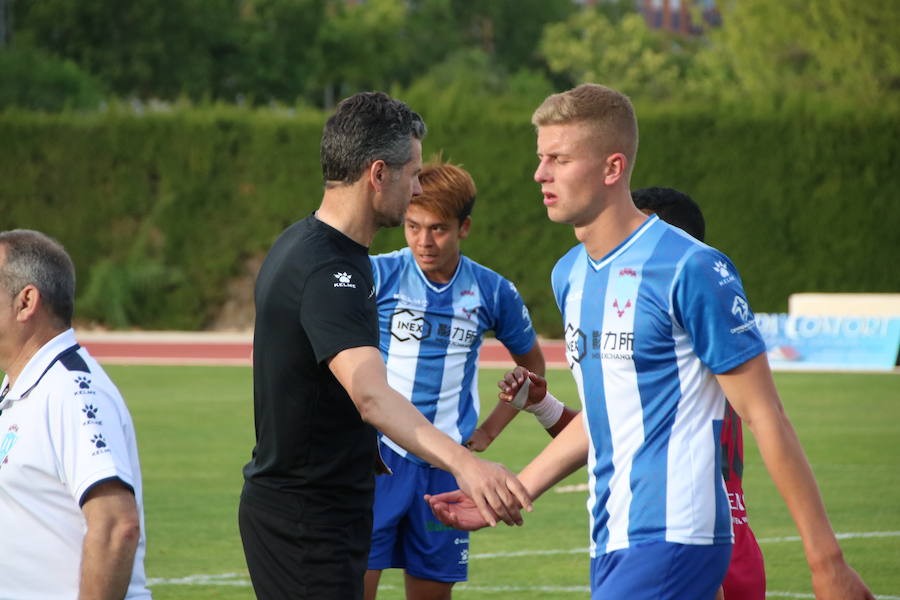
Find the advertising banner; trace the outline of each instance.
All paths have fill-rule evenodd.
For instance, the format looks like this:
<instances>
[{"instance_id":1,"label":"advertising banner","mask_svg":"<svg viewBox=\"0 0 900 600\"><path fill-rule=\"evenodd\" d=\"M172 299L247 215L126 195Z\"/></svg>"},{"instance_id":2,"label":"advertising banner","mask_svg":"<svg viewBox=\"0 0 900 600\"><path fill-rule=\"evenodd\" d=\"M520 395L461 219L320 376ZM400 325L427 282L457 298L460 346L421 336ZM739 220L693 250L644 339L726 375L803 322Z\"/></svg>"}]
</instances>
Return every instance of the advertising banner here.
<instances>
[{"instance_id":1,"label":"advertising banner","mask_svg":"<svg viewBox=\"0 0 900 600\"><path fill-rule=\"evenodd\" d=\"M801 316L785 314L756 313L756 323L767 344L768 358L773 369L828 370L892 370L896 364L900 347L900 317Z\"/></svg>"}]
</instances>

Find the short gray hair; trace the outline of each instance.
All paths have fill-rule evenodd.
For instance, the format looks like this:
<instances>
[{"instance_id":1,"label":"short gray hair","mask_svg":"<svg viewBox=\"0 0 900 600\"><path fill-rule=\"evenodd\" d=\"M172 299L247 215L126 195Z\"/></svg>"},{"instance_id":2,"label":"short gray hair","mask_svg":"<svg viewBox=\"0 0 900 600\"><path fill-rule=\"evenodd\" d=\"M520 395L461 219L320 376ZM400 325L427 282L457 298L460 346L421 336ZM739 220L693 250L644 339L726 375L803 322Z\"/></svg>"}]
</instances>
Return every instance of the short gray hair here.
<instances>
[{"instance_id":1,"label":"short gray hair","mask_svg":"<svg viewBox=\"0 0 900 600\"><path fill-rule=\"evenodd\" d=\"M0 246L5 247L5 260L0 266L0 286L11 295L17 294L28 285L35 285L51 313L66 327L70 327L74 311L75 277L74 264L62 245L57 241L38 231L22 229L0 232Z\"/></svg>"},{"instance_id":2,"label":"short gray hair","mask_svg":"<svg viewBox=\"0 0 900 600\"><path fill-rule=\"evenodd\" d=\"M396 168L408 162L412 155L412 138L422 140L426 133L426 126L420 115L411 110L408 105L381 92L361 92L345 99L339 103L334 114L326 121L321 142L320 153L324 181L351 184L358 180L367 166L376 160L383 160L389 167Z\"/></svg>"}]
</instances>

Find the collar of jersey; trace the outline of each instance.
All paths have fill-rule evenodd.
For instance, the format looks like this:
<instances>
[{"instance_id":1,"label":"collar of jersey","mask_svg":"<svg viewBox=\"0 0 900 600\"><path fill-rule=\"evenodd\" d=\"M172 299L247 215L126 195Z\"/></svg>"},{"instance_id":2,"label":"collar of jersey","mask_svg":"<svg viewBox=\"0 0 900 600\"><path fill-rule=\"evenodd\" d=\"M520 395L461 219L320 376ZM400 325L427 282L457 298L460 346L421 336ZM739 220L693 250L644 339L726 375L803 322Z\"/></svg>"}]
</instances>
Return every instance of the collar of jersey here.
<instances>
[{"instance_id":1,"label":"collar of jersey","mask_svg":"<svg viewBox=\"0 0 900 600\"><path fill-rule=\"evenodd\" d=\"M461 252L460 254L459 261L453 276L450 281L445 284L437 285L429 280L419 266L414 257L411 250L408 247L404 249L406 252L410 261L423 281L430 289L436 293L441 293L452 287L452 286L462 269L462 265L464 257Z\"/></svg>"},{"instance_id":2,"label":"collar of jersey","mask_svg":"<svg viewBox=\"0 0 900 600\"><path fill-rule=\"evenodd\" d=\"M653 224L659 220L658 214L652 215L636 230L618 246L608 254L599 262L592 259L585 249L585 254L590 265L595 271L599 271L622 254L642 236Z\"/></svg>"},{"instance_id":3,"label":"collar of jersey","mask_svg":"<svg viewBox=\"0 0 900 600\"><path fill-rule=\"evenodd\" d=\"M0 406L0 409L4 408L8 403L19 399L27 391L34 387L39 379L44 374L51 362L65 350L75 345L76 341L74 330L70 328L50 340L33 355L20 374L12 388ZM0 390L6 389L8 382L8 376L4 376L3 381L0 385Z\"/></svg>"}]
</instances>

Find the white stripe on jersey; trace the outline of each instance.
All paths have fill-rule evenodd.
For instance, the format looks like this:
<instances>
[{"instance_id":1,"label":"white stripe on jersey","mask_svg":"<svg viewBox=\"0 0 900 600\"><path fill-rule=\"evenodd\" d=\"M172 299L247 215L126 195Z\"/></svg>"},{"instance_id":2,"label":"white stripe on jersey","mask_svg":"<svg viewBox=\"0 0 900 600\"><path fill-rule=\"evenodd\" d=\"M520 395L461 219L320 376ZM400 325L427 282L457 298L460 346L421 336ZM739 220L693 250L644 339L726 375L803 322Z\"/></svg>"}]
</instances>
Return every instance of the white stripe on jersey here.
<instances>
[{"instance_id":1,"label":"white stripe on jersey","mask_svg":"<svg viewBox=\"0 0 900 600\"><path fill-rule=\"evenodd\" d=\"M607 525L609 536L606 552L629 547L629 514L632 497L630 481L634 455L644 442L643 411L634 362L630 361L621 367L603 369L603 384L606 396L606 405L613 450L612 460L614 471L609 483L610 494L606 507L609 514ZM614 297L607 295L604 308L603 322L606 327L603 335L633 332L635 310L622 308L620 314ZM615 268L610 268L606 289L613 292ZM635 290L640 286L640 275L633 284Z\"/></svg>"}]
</instances>

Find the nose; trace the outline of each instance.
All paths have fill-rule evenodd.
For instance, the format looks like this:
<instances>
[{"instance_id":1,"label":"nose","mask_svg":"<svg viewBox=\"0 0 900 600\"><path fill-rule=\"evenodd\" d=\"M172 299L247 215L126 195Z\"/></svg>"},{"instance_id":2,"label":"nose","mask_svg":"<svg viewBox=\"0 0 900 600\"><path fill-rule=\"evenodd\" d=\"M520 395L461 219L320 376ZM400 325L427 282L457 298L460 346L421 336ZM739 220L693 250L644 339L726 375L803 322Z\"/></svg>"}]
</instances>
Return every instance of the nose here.
<instances>
[{"instance_id":1,"label":"nose","mask_svg":"<svg viewBox=\"0 0 900 600\"><path fill-rule=\"evenodd\" d=\"M534 180L538 183L542 183L546 182L551 181L551 176L545 160L541 160L538 165L535 171L533 176Z\"/></svg>"},{"instance_id":2,"label":"nose","mask_svg":"<svg viewBox=\"0 0 900 600\"><path fill-rule=\"evenodd\" d=\"M420 181L417 175L414 179L412 190L412 197L418 196L422 194L422 189Z\"/></svg>"}]
</instances>

